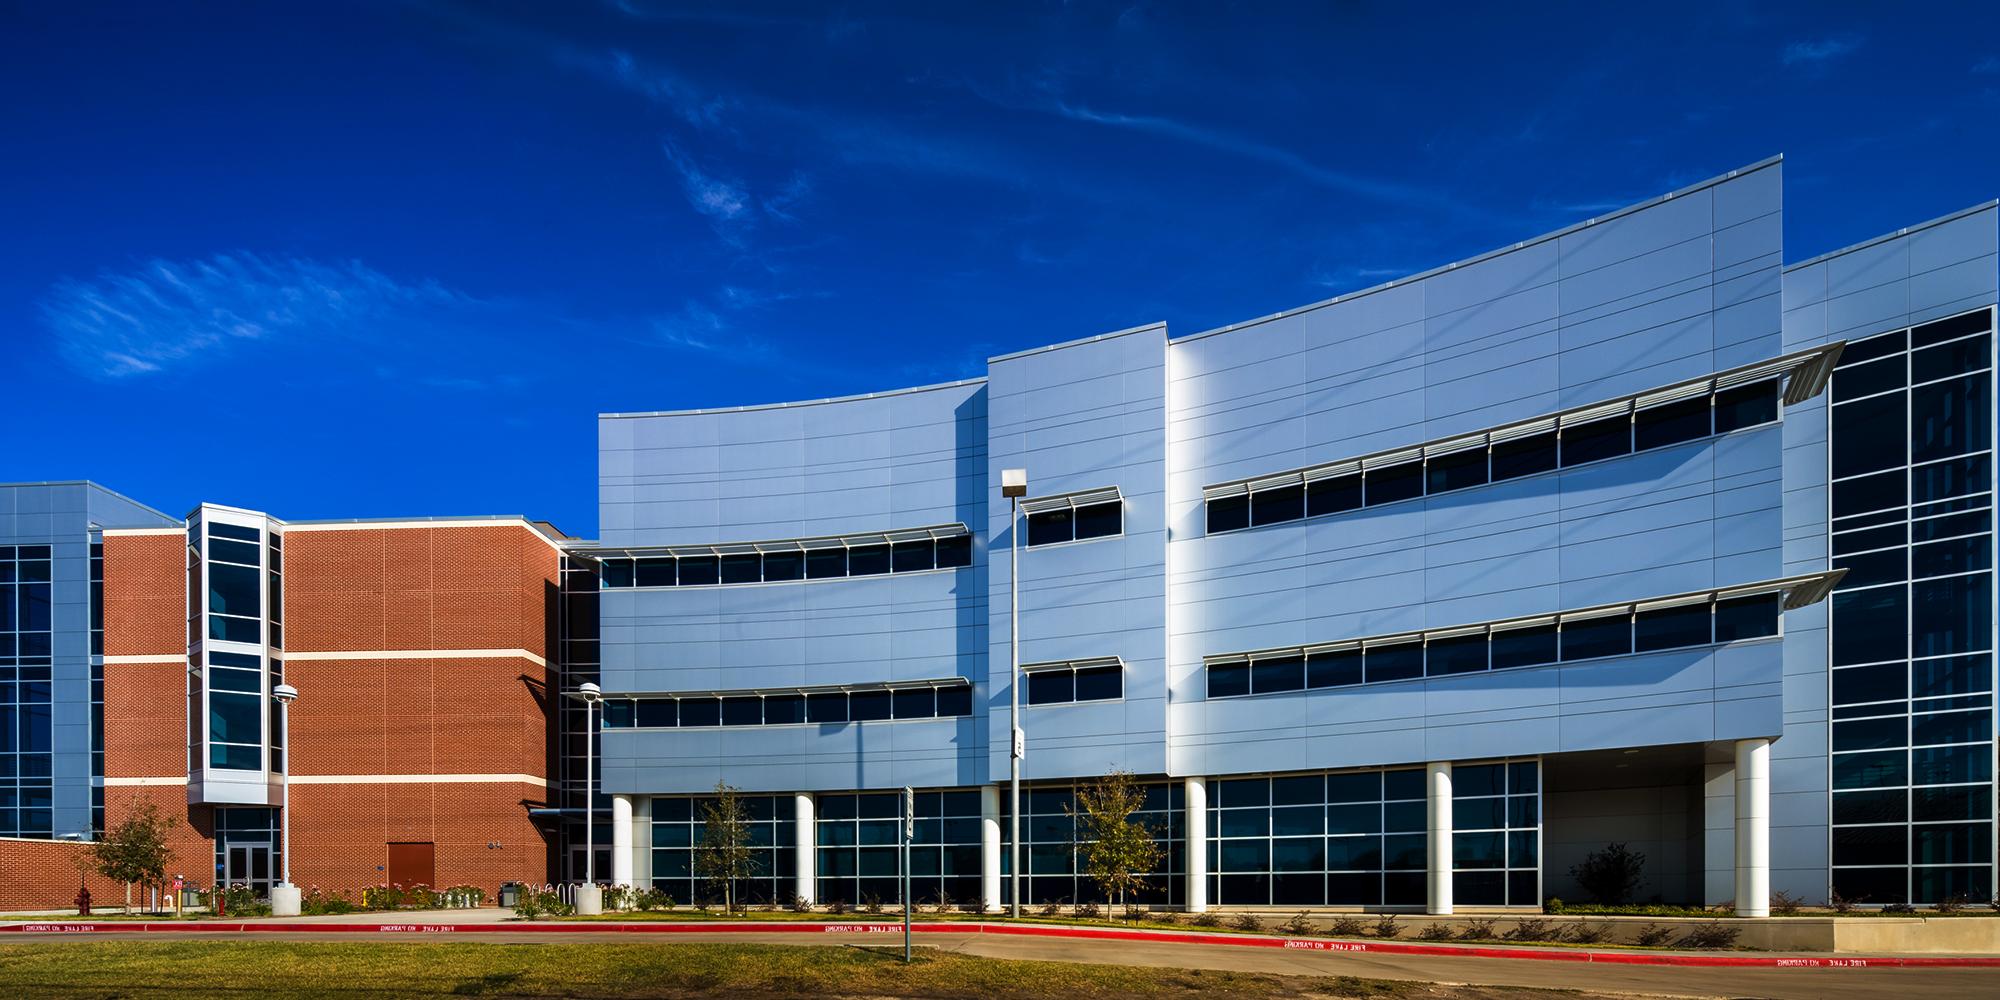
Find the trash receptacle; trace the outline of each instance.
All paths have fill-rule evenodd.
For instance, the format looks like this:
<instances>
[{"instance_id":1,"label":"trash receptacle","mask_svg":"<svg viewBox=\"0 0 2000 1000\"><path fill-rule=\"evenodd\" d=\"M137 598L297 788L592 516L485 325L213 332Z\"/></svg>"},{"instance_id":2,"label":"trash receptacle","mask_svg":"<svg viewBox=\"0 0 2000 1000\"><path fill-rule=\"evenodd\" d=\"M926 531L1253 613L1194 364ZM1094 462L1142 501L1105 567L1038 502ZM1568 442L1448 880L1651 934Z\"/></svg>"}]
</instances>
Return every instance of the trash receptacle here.
<instances>
[{"instance_id":1,"label":"trash receptacle","mask_svg":"<svg viewBox=\"0 0 2000 1000\"><path fill-rule=\"evenodd\" d=\"M506 882L501 885L499 890L498 905L503 908L511 908L517 905L519 901L520 883L516 882Z\"/></svg>"}]
</instances>

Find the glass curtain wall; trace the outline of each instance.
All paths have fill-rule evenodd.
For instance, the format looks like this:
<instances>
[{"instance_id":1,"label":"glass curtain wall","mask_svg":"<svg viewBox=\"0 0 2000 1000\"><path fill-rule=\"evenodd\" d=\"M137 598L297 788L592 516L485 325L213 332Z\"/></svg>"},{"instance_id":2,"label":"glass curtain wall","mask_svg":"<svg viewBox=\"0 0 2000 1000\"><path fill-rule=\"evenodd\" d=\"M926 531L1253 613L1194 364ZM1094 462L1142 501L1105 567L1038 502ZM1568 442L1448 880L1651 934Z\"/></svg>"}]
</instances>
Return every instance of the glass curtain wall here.
<instances>
[{"instance_id":1,"label":"glass curtain wall","mask_svg":"<svg viewBox=\"0 0 2000 1000\"><path fill-rule=\"evenodd\" d=\"M1849 343L1832 380L1830 445L1832 564L1848 570L1831 600L1831 884L1840 897L1870 905L1989 899L1993 891L1994 840L1992 310L1975 312Z\"/></svg>"},{"instance_id":2,"label":"glass curtain wall","mask_svg":"<svg viewBox=\"0 0 2000 1000\"><path fill-rule=\"evenodd\" d=\"M0 836L48 838L54 835L52 809L52 547L45 545L0 546Z\"/></svg>"},{"instance_id":3,"label":"glass curtain wall","mask_svg":"<svg viewBox=\"0 0 2000 1000\"><path fill-rule=\"evenodd\" d=\"M656 797L652 799L652 886L672 896L678 905L705 899L720 906L724 898L719 886L702 879L694 857L704 835L704 807L715 801L712 797ZM791 796L740 796L751 850L749 876L734 883L734 895L739 902L751 905L785 904L793 898L795 872L794 828Z\"/></svg>"},{"instance_id":4,"label":"glass curtain wall","mask_svg":"<svg viewBox=\"0 0 2000 1000\"><path fill-rule=\"evenodd\" d=\"M1109 899L1089 874L1083 851L1086 845L1077 820L1077 785L1039 785L1023 788L1022 839L1024 905L1106 903ZM1184 901L1185 850L1184 785L1178 782L1143 783L1144 804L1131 820L1149 826L1163 850L1160 870L1144 874L1144 888L1130 901L1145 905L1177 905ZM1008 826L1005 789L1002 793L1002 902L1011 904L1011 878L1005 839Z\"/></svg>"}]
</instances>

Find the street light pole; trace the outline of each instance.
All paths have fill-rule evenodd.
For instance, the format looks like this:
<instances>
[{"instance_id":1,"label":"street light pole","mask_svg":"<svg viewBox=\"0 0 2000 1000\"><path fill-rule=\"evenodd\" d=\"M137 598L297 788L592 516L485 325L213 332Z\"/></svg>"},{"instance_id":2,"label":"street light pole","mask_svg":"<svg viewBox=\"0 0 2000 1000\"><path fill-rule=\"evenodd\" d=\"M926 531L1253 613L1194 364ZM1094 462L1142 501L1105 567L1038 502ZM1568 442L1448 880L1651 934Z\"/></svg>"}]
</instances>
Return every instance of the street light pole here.
<instances>
[{"instance_id":1,"label":"street light pole","mask_svg":"<svg viewBox=\"0 0 2000 1000\"><path fill-rule=\"evenodd\" d=\"M1027 491L1026 469L1007 469L1002 472L1002 493L1010 499L1010 631L1011 661L1010 684L1010 879L1011 915L1017 919L1021 916L1020 867L1021 764L1024 753L1024 735L1020 726L1020 646L1019 599L1020 501Z\"/></svg>"},{"instance_id":2,"label":"street light pole","mask_svg":"<svg viewBox=\"0 0 2000 1000\"><path fill-rule=\"evenodd\" d=\"M272 908L274 915L298 915L302 900L290 877L290 865L292 854L289 844L290 817L289 796L289 773L290 763L289 718L290 706L299 696L298 690L290 684L281 683L272 687L272 697L281 705L280 717L287 756L285 762L286 777L282 787L281 812L281 885L272 890Z\"/></svg>"},{"instance_id":3,"label":"street light pole","mask_svg":"<svg viewBox=\"0 0 2000 1000\"><path fill-rule=\"evenodd\" d=\"M584 915L595 915L601 912L601 894L594 880L594 767L596 755L597 734L595 725L596 709L601 699L601 688L593 682L585 682L579 685L577 696L586 704L586 761L584 823L586 831L585 881L577 890L575 903L577 912Z\"/></svg>"}]
</instances>

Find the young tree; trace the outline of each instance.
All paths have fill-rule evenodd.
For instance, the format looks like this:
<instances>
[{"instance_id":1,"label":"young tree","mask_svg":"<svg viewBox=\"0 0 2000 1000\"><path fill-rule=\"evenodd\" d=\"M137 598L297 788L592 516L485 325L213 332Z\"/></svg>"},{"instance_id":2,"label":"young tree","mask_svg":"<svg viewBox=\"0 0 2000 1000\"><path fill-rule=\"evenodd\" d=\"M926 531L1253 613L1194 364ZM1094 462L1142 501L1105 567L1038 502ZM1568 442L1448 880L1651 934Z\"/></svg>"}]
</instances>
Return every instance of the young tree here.
<instances>
[{"instance_id":1,"label":"young tree","mask_svg":"<svg viewBox=\"0 0 2000 1000\"><path fill-rule=\"evenodd\" d=\"M1163 851L1150 824L1132 819L1134 813L1144 806L1145 794L1129 771L1114 768L1106 776L1078 789L1077 809L1071 812L1076 823L1086 871L1110 899L1122 907L1129 895L1143 888L1142 874L1157 869Z\"/></svg>"},{"instance_id":2,"label":"young tree","mask_svg":"<svg viewBox=\"0 0 2000 1000\"><path fill-rule=\"evenodd\" d=\"M737 881L748 876L753 857L744 810L737 789L720 781L715 790L715 798L703 806L701 841L695 848L694 862L697 875L712 885L720 884L723 892L726 912L734 912L738 906L733 892Z\"/></svg>"},{"instance_id":3,"label":"young tree","mask_svg":"<svg viewBox=\"0 0 2000 1000\"><path fill-rule=\"evenodd\" d=\"M163 815L150 803L143 803L91 845L90 853L96 872L109 879L126 883L125 911L130 913L133 885L154 886L164 883L171 853L166 840L172 821Z\"/></svg>"}]
</instances>

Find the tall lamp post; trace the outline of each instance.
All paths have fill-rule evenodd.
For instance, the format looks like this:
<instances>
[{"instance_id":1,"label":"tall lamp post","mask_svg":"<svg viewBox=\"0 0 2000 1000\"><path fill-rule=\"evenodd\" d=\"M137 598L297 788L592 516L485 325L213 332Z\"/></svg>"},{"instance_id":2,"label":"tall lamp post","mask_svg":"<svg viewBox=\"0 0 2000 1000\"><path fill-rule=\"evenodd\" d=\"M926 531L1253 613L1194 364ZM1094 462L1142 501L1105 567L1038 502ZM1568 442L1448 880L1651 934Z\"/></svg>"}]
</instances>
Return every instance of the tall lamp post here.
<instances>
[{"instance_id":1,"label":"tall lamp post","mask_svg":"<svg viewBox=\"0 0 2000 1000\"><path fill-rule=\"evenodd\" d=\"M290 817L289 796L289 769L291 762L288 756L285 762L286 777L282 787L281 816L281 883L271 889L270 898L273 916L295 916L301 913L302 895L290 878L290 865L292 854L289 844ZM280 720L283 728L282 738L289 754L289 714L291 705L300 696L297 688L289 684L281 683L272 688L272 696L281 706Z\"/></svg>"},{"instance_id":2,"label":"tall lamp post","mask_svg":"<svg viewBox=\"0 0 2000 1000\"><path fill-rule=\"evenodd\" d=\"M1011 915L1017 919L1021 916L1020 863L1021 764L1024 753L1024 735L1020 726L1020 696L1019 560L1020 540L1019 506L1027 491L1027 473L1025 469L1005 469L1002 473L1002 494L1010 500L1010 637L1011 653L1010 706L1010 838L1009 856Z\"/></svg>"},{"instance_id":3,"label":"tall lamp post","mask_svg":"<svg viewBox=\"0 0 2000 1000\"><path fill-rule=\"evenodd\" d=\"M579 915L595 915L603 912L601 891L594 879L594 768L597 736L595 722L596 708L601 700L601 689L595 682L581 683L574 695L586 704L586 764L584 821L586 836L585 880L575 893L575 909Z\"/></svg>"}]
</instances>

